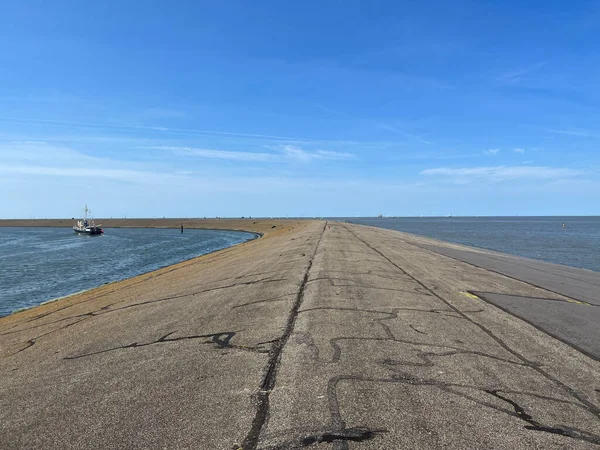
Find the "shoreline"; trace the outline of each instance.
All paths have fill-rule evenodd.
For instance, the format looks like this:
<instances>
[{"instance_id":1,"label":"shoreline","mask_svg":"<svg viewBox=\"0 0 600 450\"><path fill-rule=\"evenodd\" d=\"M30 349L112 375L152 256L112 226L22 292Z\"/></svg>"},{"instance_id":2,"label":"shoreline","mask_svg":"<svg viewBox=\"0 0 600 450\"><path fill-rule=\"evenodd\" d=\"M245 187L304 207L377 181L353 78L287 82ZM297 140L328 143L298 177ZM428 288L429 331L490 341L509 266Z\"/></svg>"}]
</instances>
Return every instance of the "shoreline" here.
<instances>
[{"instance_id":1,"label":"shoreline","mask_svg":"<svg viewBox=\"0 0 600 450\"><path fill-rule=\"evenodd\" d=\"M128 280L157 271L164 269L202 257L238 246L254 240L259 239L263 236L261 233L238 230L234 230L220 229L216 230L212 229L207 229L205 230L221 231L244 232L254 236L242 242L201 254L170 264L163 265L157 268L126 277L106 282L92 287L56 297L51 298L36 304L17 309L5 315L0 315L0 319L41 306L63 300L81 294L83 294L95 289ZM139 229L153 228L157 229L163 227L146 227L142 228L138 227L119 227L122 228L141 228ZM189 228L195 230L205 229L203 228ZM49 229L54 227L45 227Z\"/></svg>"},{"instance_id":2,"label":"shoreline","mask_svg":"<svg viewBox=\"0 0 600 450\"><path fill-rule=\"evenodd\" d=\"M179 261L173 264L169 264L131 276L116 280L105 282L96 286L46 300L37 304L17 309L5 315L0 315L0 321L14 317L20 314L30 312L35 309L65 301L80 296L89 294L95 290L130 281L137 278L172 269L180 265L193 262L198 259L217 254L263 238L270 233L289 226L298 221L291 220L271 221L266 225L261 221L249 219L233 219L237 222L252 222L245 224L245 228L226 228L231 221L224 219L218 219L219 225L225 225L217 228L213 227L213 219L207 219L205 223L203 219L188 219L188 225L184 224L184 229L221 231L242 232L255 236L242 242ZM158 229L179 228L181 223L176 219L127 219L128 225L113 225L105 228L123 228ZM29 228L67 228L62 222L68 219L43 219L44 224L39 224L37 220L0 220L0 227ZM154 220L164 222L159 226L146 224ZM211 225L211 226L199 226L199 225ZM266 231L265 226L270 227ZM200 224L196 221L204 222Z\"/></svg>"},{"instance_id":3,"label":"shoreline","mask_svg":"<svg viewBox=\"0 0 600 450\"><path fill-rule=\"evenodd\" d=\"M280 220L262 219L157 219L133 218L135 219L102 219L103 223L98 220L106 229L115 228L165 229L178 228L184 222L184 229L242 232L254 235L254 237L237 244L182 260L173 264L169 264L125 278L106 282L96 286L46 300L38 304L17 309L6 315L0 315L0 320L49 304L65 300L104 287L134 279L138 277L150 274L236 247L261 238L276 230L292 223L308 223L318 221L313 219L284 219ZM523 263L544 264L559 270L564 269L570 269L587 272L591 275L596 275L600 272L585 268L554 263L546 260L525 257L482 247L471 246L451 241L447 241L419 234L368 225L354 224L378 231L392 231L406 236L415 245L429 251L436 251L425 248L429 246L443 247L465 252L477 253L482 255L513 259ZM29 228L67 228L66 223L71 219L0 219L0 227ZM245 228L227 228L233 223ZM557 294L570 297L561 292L552 291ZM503 275L518 279L505 273L499 272ZM254 231L259 228L264 231ZM461 260L460 258L452 257L454 259ZM107 222L111 225L103 225Z\"/></svg>"}]
</instances>

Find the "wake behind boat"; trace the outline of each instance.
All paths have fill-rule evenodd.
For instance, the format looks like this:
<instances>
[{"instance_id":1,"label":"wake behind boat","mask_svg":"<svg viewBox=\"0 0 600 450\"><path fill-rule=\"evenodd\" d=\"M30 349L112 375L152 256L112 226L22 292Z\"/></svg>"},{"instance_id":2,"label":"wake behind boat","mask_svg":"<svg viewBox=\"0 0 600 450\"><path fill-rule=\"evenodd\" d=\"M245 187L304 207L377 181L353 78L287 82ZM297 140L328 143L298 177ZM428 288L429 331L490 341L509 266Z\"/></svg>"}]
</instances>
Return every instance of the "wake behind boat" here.
<instances>
[{"instance_id":1,"label":"wake behind boat","mask_svg":"<svg viewBox=\"0 0 600 450\"><path fill-rule=\"evenodd\" d=\"M74 232L78 234L93 235L100 235L104 233L100 225L96 225L93 218L88 217L89 210L86 204L84 211L84 216L82 220L78 221L76 225L73 228Z\"/></svg>"}]
</instances>

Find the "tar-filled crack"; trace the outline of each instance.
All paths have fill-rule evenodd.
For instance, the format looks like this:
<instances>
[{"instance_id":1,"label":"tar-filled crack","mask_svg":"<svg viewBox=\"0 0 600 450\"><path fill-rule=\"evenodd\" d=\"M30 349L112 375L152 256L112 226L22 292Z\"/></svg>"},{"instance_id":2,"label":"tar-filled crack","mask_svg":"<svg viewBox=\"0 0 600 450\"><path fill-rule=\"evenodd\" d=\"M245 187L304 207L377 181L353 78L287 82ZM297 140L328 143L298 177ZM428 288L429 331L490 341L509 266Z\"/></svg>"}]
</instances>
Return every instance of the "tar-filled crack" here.
<instances>
[{"instance_id":1,"label":"tar-filled crack","mask_svg":"<svg viewBox=\"0 0 600 450\"><path fill-rule=\"evenodd\" d=\"M245 303L238 304L231 307L233 308L230 309L234 309L265 303L270 303L274 302L285 301L286 297L292 296L293 295L297 295L297 293L288 293L290 294L285 294L275 297L253 301Z\"/></svg>"},{"instance_id":2,"label":"tar-filled crack","mask_svg":"<svg viewBox=\"0 0 600 450\"><path fill-rule=\"evenodd\" d=\"M419 330L415 327L413 325L409 325L410 329L411 328L418 333L425 335L426 335L428 334L424 332Z\"/></svg>"},{"instance_id":3,"label":"tar-filled crack","mask_svg":"<svg viewBox=\"0 0 600 450\"><path fill-rule=\"evenodd\" d=\"M600 437L594 435L590 433L570 427L555 427L543 425L538 422L519 405L514 401L501 395L498 390L486 390L484 391L495 397L510 404L514 408L515 416L529 424L524 427L529 430L561 435L585 441L596 444L600 444Z\"/></svg>"},{"instance_id":4,"label":"tar-filled crack","mask_svg":"<svg viewBox=\"0 0 600 450\"><path fill-rule=\"evenodd\" d=\"M446 391L469 399L485 406L519 417L529 423L525 428L529 430L558 434L575 439L600 444L600 436L573 427L561 426L560 428L543 425L534 420L521 409L517 410L517 404L510 400L497 394L498 391L483 391L511 404L514 408L514 412L499 408L487 402L482 402L451 389L451 385L444 384L433 381L426 381L414 379L410 375L399 372L390 379L370 379L361 377L347 376L335 377L330 380L328 390L328 395L333 422L336 428L343 429L345 424L341 417L337 403L336 386L342 380L374 381L385 382L407 382L411 384L434 385ZM520 363L510 362L514 364L519 364L529 367L554 384L559 387L577 401L575 405L586 410L597 418L600 414L600 409L584 396L542 369L540 365L531 361L513 349L486 327L467 315L411 274L394 262L383 253L364 240L359 237L348 227L344 226L354 237L398 269L402 274L407 276L442 302L453 311L477 327L491 338L505 350L518 359ZM385 361L379 363L388 365L427 365L431 363L428 357L439 356L432 353L420 353L416 356L421 359L423 363L413 363ZM464 386L473 389L483 390L474 386ZM337 354L338 359L341 351L338 345ZM340 450L348 447L338 446ZM336 353L334 342L334 359ZM557 398L550 400L560 402ZM339 340L353 338L337 338ZM482 354L480 356L491 356Z\"/></svg>"},{"instance_id":5,"label":"tar-filled crack","mask_svg":"<svg viewBox=\"0 0 600 450\"><path fill-rule=\"evenodd\" d=\"M303 436L298 437L273 446L264 447L260 450L284 450L305 448L316 444L325 443L348 442L362 442L373 439L379 434L387 432L387 430L381 429L372 430L366 427L354 427L348 428L341 431L333 431L329 430L320 432L316 432Z\"/></svg>"},{"instance_id":6,"label":"tar-filled crack","mask_svg":"<svg viewBox=\"0 0 600 450\"><path fill-rule=\"evenodd\" d=\"M271 390L275 387L277 372L282 352L294 328L298 313L303 301L305 288L307 283L314 259L319 247L327 226L326 221L309 261L295 301L287 321L286 327L282 336L272 348L269 354L266 372L260 387L255 396L256 406L257 410L250 430L243 442L242 447L245 450L255 450L258 445L260 434L265 423L268 418L270 405L269 400Z\"/></svg>"},{"instance_id":7,"label":"tar-filled crack","mask_svg":"<svg viewBox=\"0 0 600 450\"><path fill-rule=\"evenodd\" d=\"M245 286L257 284L287 281L285 278L261 278L261 279L242 282L238 282L194 292L144 301L130 304L115 308L111 308L112 304L106 305L94 311L67 317L56 320L52 322L32 326L24 330L9 331L3 334L10 334L22 332L65 321L75 319L79 319L65 325L52 329L29 340L26 346L15 352L4 357L9 357L28 349L32 346L41 338L48 335L65 329L86 320L96 317L132 308L151 304L180 299L202 294L218 290L227 289L234 287ZM49 314L39 316L41 318ZM60 309L66 309L68 306Z\"/></svg>"},{"instance_id":8,"label":"tar-filled crack","mask_svg":"<svg viewBox=\"0 0 600 450\"><path fill-rule=\"evenodd\" d=\"M234 345L230 343L231 339L235 336L236 332L222 332L209 334L174 337L169 337L177 331L173 331L165 335L154 341L143 343L134 342L129 344L114 347L102 350L73 356L66 357L62 358L66 360L71 360L125 349L138 348L154 345L190 340L195 340L208 339L201 344L214 344L219 348L233 349L261 353L266 353L269 351L259 346L273 341L260 343L253 347Z\"/></svg>"},{"instance_id":9,"label":"tar-filled crack","mask_svg":"<svg viewBox=\"0 0 600 450\"><path fill-rule=\"evenodd\" d=\"M12 356L17 354L35 345L36 341L35 339L31 339L27 341L26 346L15 352L7 356Z\"/></svg>"},{"instance_id":10,"label":"tar-filled crack","mask_svg":"<svg viewBox=\"0 0 600 450\"><path fill-rule=\"evenodd\" d=\"M303 446L306 446L322 442L331 443L335 441L344 441L361 442L372 439L374 438L377 432L381 432L384 430L373 431L366 428L347 428L339 432L334 432L324 433L314 436L309 436L302 439Z\"/></svg>"},{"instance_id":11,"label":"tar-filled crack","mask_svg":"<svg viewBox=\"0 0 600 450\"><path fill-rule=\"evenodd\" d=\"M167 301L179 299L214 291L236 287L264 283L286 281L286 278L273 278L266 277L258 279L240 282L236 282L210 288L177 295L128 304L117 308L110 308L114 305L121 302L112 303L104 306L94 311L61 318L54 321L31 326L27 328L9 331L0 332L0 335L19 333L37 328L72 319L87 316L85 317L93 316L120 311L126 309ZM25 323L30 323L60 311L103 297L115 291L114 290L107 293L82 301L78 303L64 306L47 313L38 315L29 320ZM230 279L237 280L241 278L252 276L264 275L267 273L259 273L227 278L211 282L211 284L219 283ZM11 328L16 327L21 324L17 324Z\"/></svg>"}]
</instances>

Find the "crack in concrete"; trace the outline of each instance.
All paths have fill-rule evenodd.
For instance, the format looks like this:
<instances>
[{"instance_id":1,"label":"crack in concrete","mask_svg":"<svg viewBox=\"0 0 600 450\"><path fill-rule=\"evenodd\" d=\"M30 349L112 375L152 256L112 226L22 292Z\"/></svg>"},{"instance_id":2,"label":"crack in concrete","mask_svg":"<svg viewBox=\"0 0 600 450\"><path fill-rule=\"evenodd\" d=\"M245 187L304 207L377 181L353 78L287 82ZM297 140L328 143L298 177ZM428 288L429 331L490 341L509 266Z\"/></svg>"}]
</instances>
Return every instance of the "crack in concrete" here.
<instances>
[{"instance_id":1,"label":"crack in concrete","mask_svg":"<svg viewBox=\"0 0 600 450\"><path fill-rule=\"evenodd\" d=\"M244 440L242 446L243 450L255 450L258 445L261 432L268 419L270 408L270 393L276 384L277 370L279 365L282 352L293 331L298 314L300 308L304 299L305 286L308 280L314 259L317 253L327 226L326 221L310 258L301 284L295 301L287 321L285 330L279 341L273 347L270 351L265 375L255 398L257 406L256 413L250 430Z\"/></svg>"},{"instance_id":2,"label":"crack in concrete","mask_svg":"<svg viewBox=\"0 0 600 450\"><path fill-rule=\"evenodd\" d=\"M359 237L351 230L347 226L342 225L348 232L352 234L355 238L387 261L401 272L409 277L432 294L447 306L473 324L490 337L499 345L522 362L526 366L530 367L542 376L560 388L573 398L578 401L582 408L593 415L597 418L600 414L600 409L581 394L559 380L542 369L540 365L534 363L513 349L486 327L465 314L418 279L399 266L383 253L364 240ZM571 428L568 429L578 431L565 434L564 435L572 438L600 444L600 437L584 431ZM343 429L345 425L339 413L339 407L336 400L336 408L330 408L333 420L332 421L336 429ZM553 432L553 427L550 427L538 424L536 428L530 428L534 425L524 427L536 431ZM348 379L362 379L359 377L335 377L330 380L331 386L331 380ZM398 379L395 378L391 380L383 379L379 381L390 382L394 382ZM429 384L440 386L439 382L430 382ZM479 389L472 386L467 386L473 389ZM346 449L347 447L337 447L340 449ZM451 392L459 395L455 390ZM485 406L493 407L486 403ZM564 426L562 430L567 430Z\"/></svg>"},{"instance_id":3,"label":"crack in concrete","mask_svg":"<svg viewBox=\"0 0 600 450\"><path fill-rule=\"evenodd\" d=\"M120 350L132 348L139 348L159 344L176 342L180 341L201 339L210 338L210 340L202 343L203 344L214 344L219 348L235 349L262 353L266 353L266 351L258 349L258 347L235 346L230 343L231 339L235 336L236 332L222 332L209 334L185 336L173 338L168 338L177 331L172 331L152 342L144 343L132 342L134 343L114 347L94 352L78 355L66 357L62 358L65 360L72 360L91 356L110 352Z\"/></svg>"},{"instance_id":4,"label":"crack in concrete","mask_svg":"<svg viewBox=\"0 0 600 450\"><path fill-rule=\"evenodd\" d=\"M508 403L513 406L516 417L530 424L524 428L534 431L546 432L553 434L557 434L581 440L600 445L600 437L588 432L567 426L557 427L546 426L539 423L518 404L512 400L499 394L497 390L486 390L484 391L495 397Z\"/></svg>"},{"instance_id":5,"label":"crack in concrete","mask_svg":"<svg viewBox=\"0 0 600 450\"><path fill-rule=\"evenodd\" d=\"M72 319L81 318L82 319L58 328L51 330L32 339L35 341L52 333L60 331L88 319L106 314L124 310L145 305L184 298L196 295L200 295L207 292L241 286L245 286L254 284L287 281L287 279L274 279L264 278L262 279L226 285L191 293L184 294L140 302L112 309L108 309L112 304L103 307L94 311L63 318L46 324L42 324L31 327L24 330L18 330L5 333L6 334L12 334L27 331L44 326ZM15 353L5 356L4 358L12 356L30 347L30 345Z\"/></svg>"},{"instance_id":6,"label":"crack in concrete","mask_svg":"<svg viewBox=\"0 0 600 450\"><path fill-rule=\"evenodd\" d=\"M284 294L280 296L267 299L260 300L239 304L234 306L230 309L235 309L263 303L269 303L273 302L284 301L286 297L288 297L292 295L296 295L296 293L291 293L287 294Z\"/></svg>"},{"instance_id":7,"label":"crack in concrete","mask_svg":"<svg viewBox=\"0 0 600 450\"><path fill-rule=\"evenodd\" d=\"M345 422L341 416L339 402L337 395L337 387L340 382L348 381L382 383L405 384L416 386L431 386L453 395L461 397L480 405L511 416L526 420L524 416L517 411L524 411L515 403L503 397L496 395L495 396L511 404L515 410L503 408L489 402L484 401L453 388L469 389L488 394L492 394L490 390L475 386L453 383L445 383L438 380L424 379L419 379L408 374L401 373L389 378L375 378L346 375L337 376L330 379L327 386L328 403L334 429L346 429ZM524 428L536 431L548 432L600 445L600 436L575 428L562 426L561 428L544 426L535 421L531 422L530 416L527 414L529 425ZM584 406L580 404L527 392L510 391L516 394L538 398L563 404L569 404L586 410ZM335 450L348 450L347 443L341 442L334 446Z\"/></svg>"},{"instance_id":8,"label":"crack in concrete","mask_svg":"<svg viewBox=\"0 0 600 450\"><path fill-rule=\"evenodd\" d=\"M418 333L425 335L426 335L428 334L419 330L411 324L409 324L410 329L411 328Z\"/></svg>"},{"instance_id":9,"label":"crack in concrete","mask_svg":"<svg viewBox=\"0 0 600 450\"><path fill-rule=\"evenodd\" d=\"M351 442L362 442L373 439L379 434L388 432L384 429L379 429L373 430L366 427L354 427L345 429L340 432L336 431L326 431L314 433L296 438L274 446L264 447L260 450L284 450L304 448L315 444L326 443L333 443L342 441Z\"/></svg>"}]
</instances>

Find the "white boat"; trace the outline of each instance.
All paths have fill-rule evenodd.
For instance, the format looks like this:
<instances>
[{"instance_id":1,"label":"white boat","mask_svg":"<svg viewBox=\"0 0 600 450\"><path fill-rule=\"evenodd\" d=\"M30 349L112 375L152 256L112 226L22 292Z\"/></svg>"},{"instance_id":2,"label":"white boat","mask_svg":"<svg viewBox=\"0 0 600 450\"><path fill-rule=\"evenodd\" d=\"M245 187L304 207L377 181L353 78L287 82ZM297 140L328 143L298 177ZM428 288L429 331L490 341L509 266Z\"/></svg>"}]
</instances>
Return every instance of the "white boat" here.
<instances>
[{"instance_id":1,"label":"white boat","mask_svg":"<svg viewBox=\"0 0 600 450\"><path fill-rule=\"evenodd\" d=\"M96 225L94 219L88 216L89 212L87 204L84 209L84 214L83 219L78 221L76 225L73 228L74 232L78 234L95 235L100 235L104 233L100 225Z\"/></svg>"}]
</instances>

